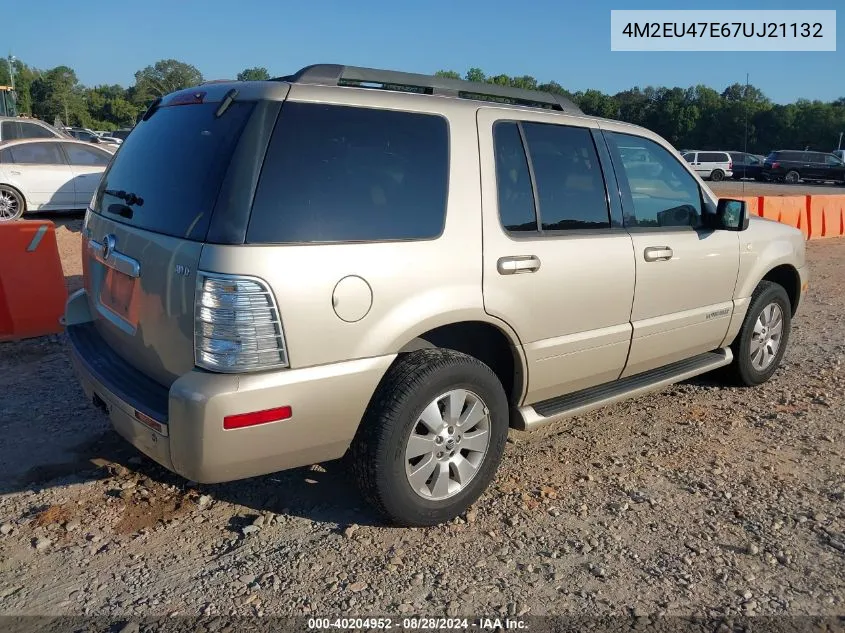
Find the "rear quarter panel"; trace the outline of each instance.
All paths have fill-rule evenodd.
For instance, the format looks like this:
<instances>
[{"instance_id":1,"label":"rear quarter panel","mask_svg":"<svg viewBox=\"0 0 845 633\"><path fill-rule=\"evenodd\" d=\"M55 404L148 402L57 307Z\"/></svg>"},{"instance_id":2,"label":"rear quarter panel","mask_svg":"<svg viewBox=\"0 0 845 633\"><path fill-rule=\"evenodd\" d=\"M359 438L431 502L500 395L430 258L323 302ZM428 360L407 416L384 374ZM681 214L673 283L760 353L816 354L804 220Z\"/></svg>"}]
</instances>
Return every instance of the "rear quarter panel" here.
<instances>
[{"instance_id":1,"label":"rear quarter panel","mask_svg":"<svg viewBox=\"0 0 845 633\"><path fill-rule=\"evenodd\" d=\"M398 109L439 114L448 117L450 156L448 203L444 231L438 239L419 241L359 243L227 246L205 245L199 265L201 270L233 274L248 274L267 280L276 295L282 319L291 367L303 367L396 353L407 343L432 328L461 321L480 320L501 324L484 312L482 293L482 239L479 160L474 108L450 106L447 100L425 100L398 93L346 89L341 93L316 87L293 85L290 100ZM353 322L343 321L335 311L335 289L339 282L350 275L364 280L373 298L365 317ZM364 286L357 280L354 301L366 301Z\"/></svg>"}]
</instances>

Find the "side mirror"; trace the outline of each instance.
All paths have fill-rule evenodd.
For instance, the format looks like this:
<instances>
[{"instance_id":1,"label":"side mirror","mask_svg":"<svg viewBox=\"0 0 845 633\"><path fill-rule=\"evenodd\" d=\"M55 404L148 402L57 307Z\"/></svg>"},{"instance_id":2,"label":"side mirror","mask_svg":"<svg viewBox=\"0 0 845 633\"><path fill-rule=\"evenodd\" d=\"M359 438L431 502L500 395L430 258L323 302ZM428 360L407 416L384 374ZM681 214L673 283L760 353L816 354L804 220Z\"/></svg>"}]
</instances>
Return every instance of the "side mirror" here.
<instances>
[{"instance_id":1,"label":"side mirror","mask_svg":"<svg viewBox=\"0 0 845 633\"><path fill-rule=\"evenodd\" d=\"M719 228L732 231L743 231L747 229L749 225L749 218L747 214L747 207L745 201L730 199L719 199L716 214Z\"/></svg>"}]
</instances>

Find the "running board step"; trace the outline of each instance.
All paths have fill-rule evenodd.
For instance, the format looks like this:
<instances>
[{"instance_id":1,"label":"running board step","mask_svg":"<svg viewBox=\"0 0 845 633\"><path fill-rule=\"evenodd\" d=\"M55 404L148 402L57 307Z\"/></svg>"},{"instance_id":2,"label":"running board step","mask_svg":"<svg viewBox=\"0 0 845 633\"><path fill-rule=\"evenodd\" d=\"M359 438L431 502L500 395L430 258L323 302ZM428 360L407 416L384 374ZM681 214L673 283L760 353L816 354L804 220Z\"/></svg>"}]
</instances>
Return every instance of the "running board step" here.
<instances>
[{"instance_id":1,"label":"running board step","mask_svg":"<svg viewBox=\"0 0 845 633\"><path fill-rule=\"evenodd\" d=\"M723 348L619 380L521 407L516 421L520 429L529 430L623 400L635 397L730 364L734 358L730 348Z\"/></svg>"}]
</instances>

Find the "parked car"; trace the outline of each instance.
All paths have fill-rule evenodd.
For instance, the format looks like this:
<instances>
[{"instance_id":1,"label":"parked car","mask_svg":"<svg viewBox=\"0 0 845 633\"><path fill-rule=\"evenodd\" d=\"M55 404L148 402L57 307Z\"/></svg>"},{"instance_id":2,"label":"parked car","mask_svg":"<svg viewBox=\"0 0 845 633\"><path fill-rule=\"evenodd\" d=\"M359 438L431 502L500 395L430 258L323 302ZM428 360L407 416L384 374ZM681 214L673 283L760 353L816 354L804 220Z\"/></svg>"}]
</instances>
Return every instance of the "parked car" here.
<instances>
[{"instance_id":1,"label":"parked car","mask_svg":"<svg viewBox=\"0 0 845 633\"><path fill-rule=\"evenodd\" d=\"M803 181L831 181L845 184L845 162L835 155L823 152L794 150L780 150L771 152L765 159L762 171L763 177L767 180L793 184Z\"/></svg>"},{"instance_id":2,"label":"parked car","mask_svg":"<svg viewBox=\"0 0 845 633\"><path fill-rule=\"evenodd\" d=\"M66 134L50 125L37 119L14 117L0 117L0 142L20 139L35 138L67 138Z\"/></svg>"},{"instance_id":3,"label":"parked car","mask_svg":"<svg viewBox=\"0 0 845 633\"><path fill-rule=\"evenodd\" d=\"M88 143L70 139L27 139L0 143L0 221L19 219L26 212L84 209L91 200L102 173L112 158L112 154Z\"/></svg>"},{"instance_id":4,"label":"parked car","mask_svg":"<svg viewBox=\"0 0 845 633\"><path fill-rule=\"evenodd\" d=\"M503 454L509 426L530 430L721 367L739 384L753 386L769 379L781 361L807 280L804 236L797 229L747 213L744 201L718 199L667 141L640 126L589 117L560 95L444 78L320 64L274 81L210 84L168 95L150 108L105 172L84 221L85 286L68 300L65 318L72 359L87 398L106 413L121 436L162 466L198 482L228 481L348 456L364 496L393 523L429 526L455 517L476 500L493 478Z\"/></svg>"},{"instance_id":5,"label":"parked car","mask_svg":"<svg viewBox=\"0 0 845 633\"><path fill-rule=\"evenodd\" d=\"M116 138L120 139L122 141L126 139L132 130L127 128L125 129L121 129L115 130L110 133L110 136Z\"/></svg>"},{"instance_id":6,"label":"parked car","mask_svg":"<svg viewBox=\"0 0 845 633\"><path fill-rule=\"evenodd\" d=\"M763 164L765 157L763 156L741 152L729 152L732 163L733 179L740 180L746 178L752 178L759 181L763 180L762 172Z\"/></svg>"},{"instance_id":7,"label":"parked car","mask_svg":"<svg viewBox=\"0 0 845 633\"><path fill-rule=\"evenodd\" d=\"M70 136L78 140L84 141L96 144L109 145L113 146L112 151L116 150L122 141L118 139L111 140L98 135L93 131L86 128L70 128L66 131Z\"/></svg>"},{"instance_id":8,"label":"parked car","mask_svg":"<svg viewBox=\"0 0 845 633\"><path fill-rule=\"evenodd\" d=\"M684 160L691 164L694 170L703 178L715 181L720 181L733 176L731 155L727 152L717 151L691 151L683 154Z\"/></svg>"}]
</instances>

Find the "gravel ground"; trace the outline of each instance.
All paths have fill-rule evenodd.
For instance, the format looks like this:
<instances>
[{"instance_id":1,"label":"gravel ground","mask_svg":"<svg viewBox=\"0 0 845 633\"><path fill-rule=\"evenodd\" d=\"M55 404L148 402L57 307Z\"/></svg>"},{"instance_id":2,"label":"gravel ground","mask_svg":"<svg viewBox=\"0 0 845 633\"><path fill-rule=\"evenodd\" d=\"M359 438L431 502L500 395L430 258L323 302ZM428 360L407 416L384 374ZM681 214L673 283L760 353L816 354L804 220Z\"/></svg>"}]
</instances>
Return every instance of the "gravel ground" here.
<instances>
[{"instance_id":1,"label":"gravel ground","mask_svg":"<svg viewBox=\"0 0 845 633\"><path fill-rule=\"evenodd\" d=\"M737 181L730 180L718 182L707 182L713 192L720 196L737 195L744 195L789 196L810 194L815 195L845 195L845 187L839 186L829 183L825 184L819 183L802 183L795 185L780 183L763 183L752 180Z\"/></svg>"},{"instance_id":2,"label":"gravel ground","mask_svg":"<svg viewBox=\"0 0 845 633\"><path fill-rule=\"evenodd\" d=\"M135 452L112 432L105 417L86 403L72 375L62 335L3 345L0 363L0 615L66 614L129 617L168 615L498 615L571 614L585 616L664 614L709 617L760 615L845 615L845 440L842 314L845 309L845 239L809 243L812 284L796 321L785 363L770 382L753 390L726 388L708 379L692 381L530 434L512 431L499 477L469 513L450 524L426 529L398 529L381 526L352 487L342 464L335 462L225 485L195 485L168 473ZM70 288L79 287L79 218L62 219L59 238Z\"/></svg>"}]
</instances>

